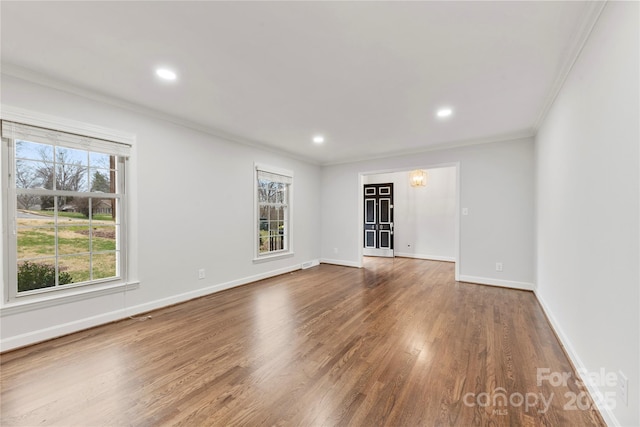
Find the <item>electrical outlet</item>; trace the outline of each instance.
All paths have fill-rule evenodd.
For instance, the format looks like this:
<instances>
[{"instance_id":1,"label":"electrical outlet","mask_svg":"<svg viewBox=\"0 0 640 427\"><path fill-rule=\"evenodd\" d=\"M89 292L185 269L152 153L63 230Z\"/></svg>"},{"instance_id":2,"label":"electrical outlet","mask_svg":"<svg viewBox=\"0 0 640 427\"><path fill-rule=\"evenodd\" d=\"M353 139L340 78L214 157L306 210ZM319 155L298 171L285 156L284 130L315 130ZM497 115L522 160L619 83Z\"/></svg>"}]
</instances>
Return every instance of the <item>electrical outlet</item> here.
<instances>
[{"instance_id":1,"label":"electrical outlet","mask_svg":"<svg viewBox=\"0 0 640 427\"><path fill-rule=\"evenodd\" d=\"M620 398L624 403L624 404L628 406L628 380L627 378L622 371L618 371L618 388L620 392Z\"/></svg>"},{"instance_id":2,"label":"electrical outlet","mask_svg":"<svg viewBox=\"0 0 640 427\"><path fill-rule=\"evenodd\" d=\"M338 248L333 248L333 250L334 254L338 254Z\"/></svg>"},{"instance_id":3,"label":"electrical outlet","mask_svg":"<svg viewBox=\"0 0 640 427\"><path fill-rule=\"evenodd\" d=\"M496 262L496 266L495 267L496 271L501 272L503 271L503 266L502 262Z\"/></svg>"},{"instance_id":4,"label":"electrical outlet","mask_svg":"<svg viewBox=\"0 0 640 427\"><path fill-rule=\"evenodd\" d=\"M205 278L205 269L199 269L198 272L198 279L200 279L200 280Z\"/></svg>"}]
</instances>

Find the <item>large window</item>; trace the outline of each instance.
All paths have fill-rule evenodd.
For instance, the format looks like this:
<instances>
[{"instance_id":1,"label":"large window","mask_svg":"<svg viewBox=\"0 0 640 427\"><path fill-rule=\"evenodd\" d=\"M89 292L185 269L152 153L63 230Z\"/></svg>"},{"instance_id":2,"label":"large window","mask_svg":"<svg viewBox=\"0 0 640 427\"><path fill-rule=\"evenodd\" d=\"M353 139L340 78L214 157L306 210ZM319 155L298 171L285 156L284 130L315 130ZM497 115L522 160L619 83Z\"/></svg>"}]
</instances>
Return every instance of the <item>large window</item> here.
<instances>
[{"instance_id":1,"label":"large window","mask_svg":"<svg viewBox=\"0 0 640 427\"><path fill-rule=\"evenodd\" d=\"M9 299L87 285L123 280L125 276L124 214L125 210L124 183L125 166L130 146L124 144L70 134L11 122L2 121L3 152L6 156L7 199L9 279Z\"/></svg>"},{"instance_id":2,"label":"large window","mask_svg":"<svg viewBox=\"0 0 640 427\"><path fill-rule=\"evenodd\" d=\"M257 258L291 253L291 209L290 205L293 181L293 174L288 171L277 170L273 168L261 166L256 166L257 222Z\"/></svg>"}]
</instances>

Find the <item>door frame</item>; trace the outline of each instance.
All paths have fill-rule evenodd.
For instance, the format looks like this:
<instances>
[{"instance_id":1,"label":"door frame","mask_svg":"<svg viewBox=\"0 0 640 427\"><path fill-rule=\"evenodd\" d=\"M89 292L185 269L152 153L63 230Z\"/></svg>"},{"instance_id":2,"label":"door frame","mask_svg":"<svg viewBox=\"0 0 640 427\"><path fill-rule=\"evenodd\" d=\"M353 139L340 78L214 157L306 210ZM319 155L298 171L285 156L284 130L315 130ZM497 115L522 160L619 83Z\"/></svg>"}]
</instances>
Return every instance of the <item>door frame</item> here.
<instances>
[{"instance_id":1,"label":"door frame","mask_svg":"<svg viewBox=\"0 0 640 427\"><path fill-rule=\"evenodd\" d=\"M445 167L455 167L456 171L455 174L456 178L455 189L455 201L456 207L455 212L455 235L454 239L455 267L455 280L459 281L460 263L460 187L460 162L426 164L377 170L362 171L358 173L358 212L357 216L358 236L358 267L363 268L364 230L364 176L371 175L402 172L406 172L417 169L423 169L427 170Z\"/></svg>"}]
</instances>

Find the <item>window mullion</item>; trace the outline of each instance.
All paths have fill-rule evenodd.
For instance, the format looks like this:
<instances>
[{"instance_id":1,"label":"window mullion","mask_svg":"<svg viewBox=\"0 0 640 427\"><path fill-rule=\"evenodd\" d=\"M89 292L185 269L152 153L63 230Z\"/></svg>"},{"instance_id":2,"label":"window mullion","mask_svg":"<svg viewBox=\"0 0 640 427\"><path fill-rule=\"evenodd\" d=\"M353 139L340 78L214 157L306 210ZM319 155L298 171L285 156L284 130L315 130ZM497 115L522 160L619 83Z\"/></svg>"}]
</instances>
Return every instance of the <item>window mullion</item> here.
<instances>
[{"instance_id":1,"label":"window mullion","mask_svg":"<svg viewBox=\"0 0 640 427\"><path fill-rule=\"evenodd\" d=\"M97 195L101 198L110 199L115 199L121 196L119 194L113 193L88 192L84 192L64 190L53 190L33 188L18 188L15 190L17 194L21 194L41 196L56 196L79 197L93 197Z\"/></svg>"},{"instance_id":2,"label":"window mullion","mask_svg":"<svg viewBox=\"0 0 640 427\"><path fill-rule=\"evenodd\" d=\"M89 209L89 235L88 233L89 241L89 280L92 281L93 279L93 267L92 263L93 259L93 244L92 240L93 232L92 220L93 214L93 198L89 197L88 199Z\"/></svg>"},{"instance_id":3,"label":"window mullion","mask_svg":"<svg viewBox=\"0 0 640 427\"><path fill-rule=\"evenodd\" d=\"M54 145L53 148L53 168L51 176L52 176L52 190L55 191L57 190L58 170L57 163L58 147Z\"/></svg>"},{"instance_id":4,"label":"window mullion","mask_svg":"<svg viewBox=\"0 0 640 427\"><path fill-rule=\"evenodd\" d=\"M58 212L59 204L58 205L59 198L56 196L54 196L54 254L55 258L54 265L55 269L54 288L59 286L59 235L58 216Z\"/></svg>"},{"instance_id":5,"label":"window mullion","mask_svg":"<svg viewBox=\"0 0 640 427\"><path fill-rule=\"evenodd\" d=\"M7 194L8 198L7 203L3 207L6 211L9 222L6 239L8 243L8 248L7 269L9 274L8 287L6 294L7 300L15 297L17 293L17 286L11 286L10 284L17 280L17 221L16 214L17 212L15 186L15 145L13 140L2 138L2 156L1 162L7 162L1 166L7 167L7 175L2 177L1 181L4 185L6 181Z\"/></svg>"}]
</instances>

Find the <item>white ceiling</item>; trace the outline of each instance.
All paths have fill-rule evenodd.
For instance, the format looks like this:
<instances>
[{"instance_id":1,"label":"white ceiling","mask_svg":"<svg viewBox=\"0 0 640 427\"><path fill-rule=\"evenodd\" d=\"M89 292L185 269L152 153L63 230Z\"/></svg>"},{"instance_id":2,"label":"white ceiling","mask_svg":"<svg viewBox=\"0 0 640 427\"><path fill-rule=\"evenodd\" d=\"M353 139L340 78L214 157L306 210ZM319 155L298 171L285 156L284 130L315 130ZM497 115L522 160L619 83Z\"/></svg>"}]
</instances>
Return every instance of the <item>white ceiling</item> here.
<instances>
[{"instance_id":1,"label":"white ceiling","mask_svg":"<svg viewBox=\"0 0 640 427\"><path fill-rule=\"evenodd\" d=\"M174 117L178 121L219 134L233 135L236 140L267 145L320 164L327 164L415 151L434 147L532 134L552 100L595 19L593 3L585 2L160 2L1 2L2 67L4 73L39 75ZM153 71L159 65L173 67L180 77L173 83L159 82ZM454 115L445 121L435 118L436 109L445 105L454 107ZM318 146L311 141L314 134L323 134L327 142Z\"/></svg>"}]
</instances>

